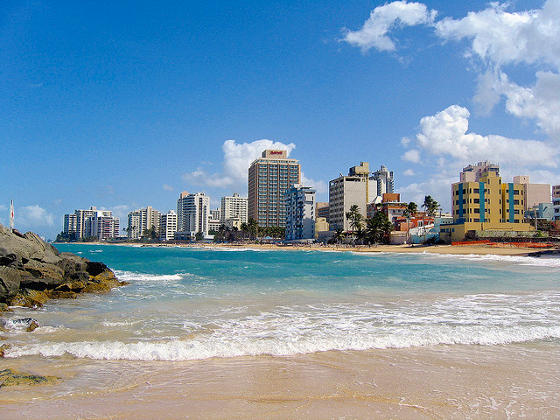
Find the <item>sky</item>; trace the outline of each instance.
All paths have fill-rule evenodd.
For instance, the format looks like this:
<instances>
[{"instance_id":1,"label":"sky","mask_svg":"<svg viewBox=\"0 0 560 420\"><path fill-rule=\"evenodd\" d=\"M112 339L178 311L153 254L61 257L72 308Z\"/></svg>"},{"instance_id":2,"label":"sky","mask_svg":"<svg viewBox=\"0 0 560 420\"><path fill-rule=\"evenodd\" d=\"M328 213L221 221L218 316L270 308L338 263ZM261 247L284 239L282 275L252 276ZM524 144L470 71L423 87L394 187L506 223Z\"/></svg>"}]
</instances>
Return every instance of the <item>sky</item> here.
<instances>
[{"instance_id":1,"label":"sky","mask_svg":"<svg viewBox=\"0 0 560 420\"><path fill-rule=\"evenodd\" d=\"M7 224L10 199L14 199L17 229L35 231L50 239L62 230L63 215L92 205L114 211L124 225L127 212L150 205L164 212L175 208L179 191L207 192L216 208L221 196L237 192L246 194L247 167L266 148L284 148L301 163L304 183L316 187L318 201L328 201L327 182L364 160L374 169L384 165L395 172L396 188L403 200L421 202L428 193L449 210L451 183L457 181L460 168L484 159L499 163L504 180L516 175L530 175L532 182L560 184L558 151L560 127L560 0L495 2L438 0L421 2L356 0L310 2L138 1L3 1L0 11L0 223Z\"/></svg>"}]
</instances>

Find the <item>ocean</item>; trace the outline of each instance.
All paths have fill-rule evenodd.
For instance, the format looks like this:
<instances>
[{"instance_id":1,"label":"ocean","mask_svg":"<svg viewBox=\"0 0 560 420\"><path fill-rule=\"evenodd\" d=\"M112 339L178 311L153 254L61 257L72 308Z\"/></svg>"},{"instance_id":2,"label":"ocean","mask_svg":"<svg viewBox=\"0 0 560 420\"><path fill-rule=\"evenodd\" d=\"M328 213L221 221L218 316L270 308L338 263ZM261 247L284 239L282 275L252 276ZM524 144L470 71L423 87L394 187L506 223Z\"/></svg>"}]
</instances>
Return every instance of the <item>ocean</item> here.
<instances>
[{"instance_id":1,"label":"ocean","mask_svg":"<svg viewBox=\"0 0 560 420\"><path fill-rule=\"evenodd\" d=\"M488 364L488 382L496 385L494 401L505 400L489 412L503 414L511 395L499 384L515 382L514 376L490 376L491 367L501 366L506 370L519 361L518 371L526 368L535 373L541 364L560 360L560 259L522 257L258 250L235 248L184 248L65 244L57 248L108 264L120 279L131 283L104 295L83 295L74 300L52 300L39 310L16 308L10 318L34 317L41 326L31 334L16 330L6 334L10 347L5 361L63 374L62 384L33 392L33 398L46 402L103 392L112 387L126 393L146 382L146 371L168 385L174 373L199 368L199 383L175 384L168 396L187 387L197 391L221 388L207 372L219 365L225 382L233 371L232 382L241 373L280 363L294 376L299 368L320 365L309 374L321 376L325 357L347 366L340 358L353 358L352 365L366 371L375 365L379 376L388 365L407 370L433 363L433 367L425 371L427 384L439 384L447 373L434 374L447 363ZM536 396L517 390L513 414L558 414L559 371L557 363L542 370L543 384L537 384L542 405L529 404ZM444 414L484 414L484 404L454 406L448 394ZM19 404L33 412L29 397L13 394L3 401L6 409ZM361 392L355 373L335 380ZM433 411L434 397L420 406ZM463 380L468 383L473 372L465 367ZM380 411L405 417L407 411ZM421 381L415 394L421 399ZM245 414L264 415L259 410ZM407 405L399 404L399 410L407 410ZM294 415L288 406L285 416ZM103 414L108 407L98 406ZM538 412L540 406L550 411ZM129 375L117 374L125 369Z\"/></svg>"}]
</instances>

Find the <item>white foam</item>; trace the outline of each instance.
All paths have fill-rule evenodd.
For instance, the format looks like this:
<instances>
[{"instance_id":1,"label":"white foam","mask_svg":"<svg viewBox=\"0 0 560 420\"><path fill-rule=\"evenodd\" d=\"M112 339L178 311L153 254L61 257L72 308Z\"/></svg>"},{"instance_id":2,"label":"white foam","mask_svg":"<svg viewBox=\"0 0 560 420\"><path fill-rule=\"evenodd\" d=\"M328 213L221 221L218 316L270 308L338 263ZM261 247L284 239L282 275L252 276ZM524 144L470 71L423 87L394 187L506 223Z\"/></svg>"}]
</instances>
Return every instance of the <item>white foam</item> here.
<instances>
[{"instance_id":1,"label":"white foam","mask_svg":"<svg viewBox=\"0 0 560 420\"><path fill-rule=\"evenodd\" d=\"M152 274L135 272L119 270L114 270L115 274L119 280L130 281L128 282L141 281L176 281L181 280L188 277L192 277L194 275L190 273L186 273L166 274Z\"/></svg>"},{"instance_id":2,"label":"white foam","mask_svg":"<svg viewBox=\"0 0 560 420\"><path fill-rule=\"evenodd\" d=\"M460 255L444 254L424 253L421 255L427 255L444 258L450 258L473 261L479 261L502 262L511 264L515 264L531 266L549 267L560 268L560 258L541 257L519 256L493 255L482 255L470 254Z\"/></svg>"},{"instance_id":3,"label":"white foam","mask_svg":"<svg viewBox=\"0 0 560 420\"><path fill-rule=\"evenodd\" d=\"M5 353L8 358L35 355L54 357L68 354L80 358L119 360L185 360L270 354L280 356L334 350L359 350L459 344L468 345L499 345L560 338L560 312L558 306L560 292L544 292L530 295L484 294L442 299L430 302L415 300L386 303L291 305L276 306L270 310L253 315L221 316L211 319L212 328L204 328L193 320L177 320L178 327L186 331L182 339L170 340L170 333L162 321L160 332L150 332L161 336L139 341L128 341L45 342L14 346ZM193 329L198 333L192 336Z\"/></svg>"}]
</instances>

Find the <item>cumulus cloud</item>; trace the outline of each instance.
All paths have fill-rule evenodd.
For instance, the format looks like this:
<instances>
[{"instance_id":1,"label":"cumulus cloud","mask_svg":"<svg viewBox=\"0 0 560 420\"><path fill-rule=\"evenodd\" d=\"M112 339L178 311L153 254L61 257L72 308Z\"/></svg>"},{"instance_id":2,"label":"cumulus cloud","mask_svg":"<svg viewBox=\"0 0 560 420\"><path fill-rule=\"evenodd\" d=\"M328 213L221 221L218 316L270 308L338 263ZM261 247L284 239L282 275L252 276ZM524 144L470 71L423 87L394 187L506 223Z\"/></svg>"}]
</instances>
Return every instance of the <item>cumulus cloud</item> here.
<instances>
[{"instance_id":1,"label":"cumulus cloud","mask_svg":"<svg viewBox=\"0 0 560 420\"><path fill-rule=\"evenodd\" d=\"M400 157L404 160L415 163L419 163L420 161L420 154L419 150L415 149L411 149L407 151Z\"/></svg>"},{"instance_id":2,"label":"cumulus cloud","mask_svg":"<svg viewBox=\"0 0 560 420\"><path fill-rule=\"evenodd\" d=\"M470 12L462 19L445 18L435 24L437 35L444 39L452 40L471 39L471 52L487 62L500 66L519 63L536 64L545 63L560 67L560 1L556 0L547 0L542 9L517 12L507 12L508 3L490 3L488 8L479 12Z\"/></svg>"},{"instance_id":3,"label":"cumulus cloud","mask_svg":"<svg viewBox=\"0 0 560 420\"><path fill-rule=\"evenodd\" d=\"M228 140L223 143L222 150L224 155L222 171L218 173L209 173L202 168L198 168L194 171L184 175L183 179L188 182L199 185L218 188L241 187L246 187L248 176L248 169L251 163L257 158L261 156L263 151L267 149L286 150L288 155L296 148L293 143L286 144L266 139L262 139L247 143L238 143L234 140Z\"/></svg>"},{"instance_id":4,"label":"cumulus cloud","mask_svg":"<svg viewBox=\"0 0 560 420\"><path fill-rule=\"evenodd\" d=\"M16 226L21 226L27 229L35 228L39 227L52 226L54 225L54 216L46 210L38 205L31 205L18 208L14 213Z\"/></svg>"},{"instance_id":5,"label":"cumulus cloud","mask_svg":"<svg viewBox=\"0 0 560 420\"><path fill-rule=\"evenodd\" d=\"M410 168L406 170L402 173L406 176L414 176L415 174L415 172L411 169Z\"/></svg>"},{"instance_id":6,"label":"cumulus cloud","mask_svg":"<svg viewBox=\"0 0 560 420\"><path fill-rule=\"evenodd\" d=\"M513 139L497 135L482 135L468 132L470 112L465 108L457 105L453 105L434 115L423 117L420 122L420 131L416 136L418 145L428 152L434 155L442 155L466 161L489 160L524 166L539 165L550 167L557 167L557 159L558 151L544 142L532 140Z\"/></svg>"},{"instance_id":7,"label":"cumulus cloud","mask_svg":"<svg viewBox=\"0 0 560 420\"><path fill-rule=\"evenodd\" d=\"M408 3L405 1L397 1L374 8L369 17L363 25L361 29L354 31L346 30L342 40L354 46L359 47L364 53L373 47L380 51L394 51L396 48L394 41L388 36L389 31L397 27L412 26L422 24L432 24L435 18L437 12L428 10L425 4L416 2Z\"/></svg>"}]
</instances>

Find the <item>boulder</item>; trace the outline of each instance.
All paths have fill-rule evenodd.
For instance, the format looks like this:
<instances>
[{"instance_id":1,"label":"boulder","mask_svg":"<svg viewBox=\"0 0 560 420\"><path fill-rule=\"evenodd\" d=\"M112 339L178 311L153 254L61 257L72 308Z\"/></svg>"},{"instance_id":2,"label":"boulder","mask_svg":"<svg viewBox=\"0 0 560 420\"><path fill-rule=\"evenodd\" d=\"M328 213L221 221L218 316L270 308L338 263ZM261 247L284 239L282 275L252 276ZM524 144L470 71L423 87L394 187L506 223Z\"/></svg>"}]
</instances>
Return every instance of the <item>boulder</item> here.
<instances>
[{"instance_id":1,"label":"boulder","mask_svg":"<svg viewBox=\"0 0 560 420\"><path fill-rule=\"evenodd\" d=\"M100 262L94 262L70 253L61 253L53 246L45 242L35 233L29 232L22 234L17 231L11 231L0 224L0 303L33 307L40 307L50 298L76 298L78 292L92 292L96 293L107 292L112 288L125 284L118 281L112 271L104 264Z\"/></svg>"}]
</instances>

